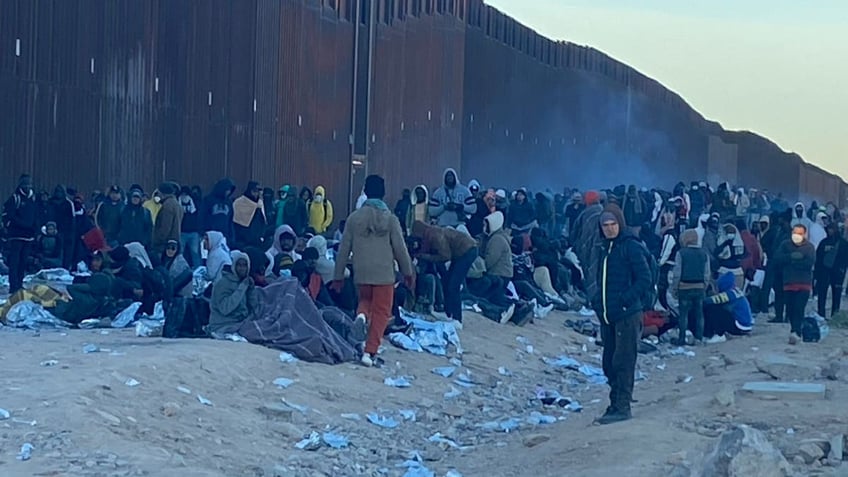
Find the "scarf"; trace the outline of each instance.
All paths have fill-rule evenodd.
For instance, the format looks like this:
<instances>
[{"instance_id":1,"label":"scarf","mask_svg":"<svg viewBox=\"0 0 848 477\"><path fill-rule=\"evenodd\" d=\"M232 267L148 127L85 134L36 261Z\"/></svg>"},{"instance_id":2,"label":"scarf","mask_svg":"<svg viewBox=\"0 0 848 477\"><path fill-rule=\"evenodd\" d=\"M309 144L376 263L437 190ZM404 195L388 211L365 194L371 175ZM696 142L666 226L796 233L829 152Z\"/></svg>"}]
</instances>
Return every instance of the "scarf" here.
<instances>
[{"instance_id":1,"label":"scarf","mask_svg":"<svg viewBox=\"0 0 848 477\"><path fill-rule=\"evenodd\" d=\"M195 204L191 196L187 195L181 195L180 198L180 202L184 210L185 214L191 215L196 213L197 211Z\"/></svg>"},{"instance_id":2,"label":"scarf","mask_svg":"<svg viewBox=\"0 0 848 477\"><path fill-rule=\"evenodd\" d=\"M362 206L370 206L380 210L388 211L389 209L386 203L379 199L366 199Z\"/></svg>"},{"instance_id":3,"label":"scarf","mask_svg":"<svg viewBox=\"0 0 848 477\"><path fill-rule=\"evenodd\" d=\"M233 222L238 225L244 227L249 227L257 211L261 212L264 217L264 211L263 202L261 198L256 202L244 196L242 196L235 200L233 204L233 211L234 213Z\"/></svg>"}]
</instances>

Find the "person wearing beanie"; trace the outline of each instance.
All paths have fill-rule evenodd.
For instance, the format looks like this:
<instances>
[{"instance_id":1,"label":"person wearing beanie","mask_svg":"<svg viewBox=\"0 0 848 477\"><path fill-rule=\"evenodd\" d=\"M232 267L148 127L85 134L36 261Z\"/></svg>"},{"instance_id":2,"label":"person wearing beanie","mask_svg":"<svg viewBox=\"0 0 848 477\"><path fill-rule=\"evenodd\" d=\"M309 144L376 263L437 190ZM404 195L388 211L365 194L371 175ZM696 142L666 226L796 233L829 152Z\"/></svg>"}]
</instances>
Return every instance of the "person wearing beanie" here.
<instances>
[{"instance_id":1,"label":"person wearing beanie","mask_svg":"<svg viewBox=\"0 0 848 477\"><path fill-rule=\"evenodd\" d=\"M183 216L183 209L175 195L179 192L179 186L172 182L166 182L161 184L158 190L161 196L160 207L158 217L154 219L152 243L151 241L152 256L158 258L162 256L168 241L174 241L179 242L181 235L181 227Z\"/></svg>"},{"instance_id":2,"label":"person wearing beanie","mask_svg":"<svg viewBox=\"0 0 848 477\"><path fill-rule=\"evenodd\" d=\"M143 275L141 262L131 257L129 249L124 246L119 246L109 251L109 257L111 264L111 271L114 277L112 284L112 296L117 299L128 299L140 301L143 295Z\"/></svg>"},{"instance_id":3,"label":"person wearing beanie","mask_svg":"<svg viewBox=\"0 0 848 477\"><path fill-rule=\"evenodd\" d=\"M711 273L708 253L698 246L698 235L694 229L688 229L682 233L680 238L681 246L674 260L671 291L674 298L678 300L679 333L677 345L686 346L686 333L689 329L689 315L694 314L695 321L694 334L696 340L701 341L704 337L704 324L703 303L706 298L706 288L711 280Z\"/></svg>"},{"instance_id":4,"label":"person wearing beanie","mask_svg":"<svg viewBox=\"0 0 848 477\"><path fill-rule=\"evenodd\" d=\"M437 220L439 226L457 227L461 224L465 223L467 216L474 214L477 208L476 199L465 185L461 184L456 171L451 168L444 170L443 183L433 194L430 201L430 215Z\"/></svg>"},{"instance_id":5,"label":"person wearing beanie","mask_svg":"<svg viewBox=\"0 0 848 477\"><path fill-rule=\"evenodd\" d=\"M395 261L405 279L405 285L410 290L415 290L415 277L399 221L383 200L385 193L385 183L382 177L370 174L365 181L364 192L368 198L359 209L350 214L347 219L336 262L332 287L335 293L341 293L344 287L345 270L350 263L353 267L353 276L358 289L359 300L357 322L366 321L370 322L364 353L361 359L362 365L371 366L377 363L377 353L385 330L391 317L394 298Z\"/></svg>"},{"instance_id":6,"label":"person wearing beanie","mask_svg":"<svg viewBox=\"0 0 848 477\"><path fill-rule=\"evenodd\" d=\"M599 266L601 238L597 233L600 216L603 211L601 203L601 195L596 191L590 190L585 193L584 198L587 205L577 218L570 232L570 243L574 245L574 250L584 272L584 280L587 296L590 300L598 293L596 274Z\"/></svg>"},{"instance_id":7,"label":"person wearing beanie","mask_svg":"<svg viewBox=\"0 0 848 477\"><path fill-rule=\"evenodd\" d=\"M577 220L580 215L586 207L583 196L580 192L576 191L572 193L571 202L566 205L564 210L565 222L565 229L564 233L566 237L570 236L571 232L574 228Z\"/></svg>"},{"instance_id":8,"label":"person wearing beanie","mask_svg":"<svg viewBox=\"0 0 848 477\"><path fill-rule=\"evenodd\" d=\"M95 225L102 230L109 246L115 246L119 243L120 219L124 206L124 197L121 190L118 186L114 185L109 188L108 192L107 199L99 204L94 212L94 217Z\"/></svg>"},{"instance_id":9,"label":"person wearing beanie","mask_svg":"<svg viewBox=\"0 0 848 477\"><path fill-rule=\"evenodd\" d=\"M601 336L603 343L603 369L610 387L610 405L603 416L596 421L600 424L609 424L630 419L638 344L641 337L642 318L644 306L643 301L654 285L643 245L628 229L623 213L618 206L610 204L599 215L599 227L595 229L602 242L602 251L595 277L598 291L590 301L601 323Z\"/></svg>"},{"instance_id":10,"label":"person wearing beanie","mask_svg":"<svg viewBox=\"0 0 848 477\"><path fill-rule=\"evenodd\" d=\"M133 188L130 192L130 198L128 203L124 208L121 214L119 228L119 243L123 245L134 242L141 243L145 248L150 247L152 238L153 224L152 217L149 211L143 207L142 203L143 191Z\"/></svg>"},{"instance_id":11,"label":"person wearing beanie","mask_svg":"<svg viewBox=\"0 0 848 477\"><path fill-rule=\"evenodd\" d=\"M10 295L23 288L23 279L26 274L26 266L28 258L31 254L35 239L38 233L37 215L38 215L31 175L25 174L20 176L16 190L4 204L2 216L3 226L7 230L8 244L7 265L9 269L9 281Z\"/></svg>"}]
</instances>

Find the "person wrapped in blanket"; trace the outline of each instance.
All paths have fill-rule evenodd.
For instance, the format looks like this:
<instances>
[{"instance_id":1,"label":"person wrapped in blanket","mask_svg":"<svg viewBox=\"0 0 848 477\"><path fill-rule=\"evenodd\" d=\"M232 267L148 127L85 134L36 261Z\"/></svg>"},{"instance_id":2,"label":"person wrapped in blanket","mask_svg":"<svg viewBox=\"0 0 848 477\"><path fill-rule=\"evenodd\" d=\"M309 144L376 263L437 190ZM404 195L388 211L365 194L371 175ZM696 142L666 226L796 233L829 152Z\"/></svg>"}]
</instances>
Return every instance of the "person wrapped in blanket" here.
<instances>
[{"instance_id":1,"label":"person wrapped in blanket","mask_svg":"<svg viewBox=\"0 0 848 477\"><path fill-rule=\"evenodd\" d=\"M753 325L753 320L750 305L743 292L735 286L735 274L729 271L720 276L717 281L718 293L707 297L704 303L704 337L707 338L707 342L720 340L725 334L729 334L738 336L745 335L751 332Z\"/></svg>"}]
</instances>

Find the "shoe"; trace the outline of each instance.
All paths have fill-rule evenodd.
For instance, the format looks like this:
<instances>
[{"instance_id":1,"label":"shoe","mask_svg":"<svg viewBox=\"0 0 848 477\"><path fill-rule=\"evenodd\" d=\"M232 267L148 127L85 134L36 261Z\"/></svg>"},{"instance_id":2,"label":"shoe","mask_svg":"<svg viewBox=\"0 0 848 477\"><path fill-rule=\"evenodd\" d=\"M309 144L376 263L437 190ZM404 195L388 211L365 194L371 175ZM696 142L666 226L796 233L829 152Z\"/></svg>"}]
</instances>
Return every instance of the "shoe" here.
<instances>
[{"instance_id":1,"label":"shoe","mask_svg":"<svg viewBox=\"0 0 848 477\"><path fill-rule=\"evenodd\" d=\"M352 340L359 342L364 342L367 338L367 323L366 316L360 312L356 317L351 327L350 335Z\"/></svg>"},{"instance_id":2,"label":"shoe","mask_svg":"<svg viewBox=\"0 0 848 477\"><path fill-rule=\"evenodd\" d=\"M532 316L532 309L528 304L523 304L517 307L514 315L510 321L520 327L524 326L531 320Z\"/></svg>"},{"instance_id":3,"label":"shoe","mask_svg":"<svg viewBox=\"0 0 848 477\"><path fill-rule=\"evenodd\" d=\"M707 339L706 339L705 343L710 344L712 344L723 343L727 341L727 338L723 335L716 335L712 337Z\"/></svg>"},{"instance_id":4,"label":"shoe","mask_svg":"<svg viewBox=\"0 0 848 477\"><path fill-rule=\"evenodd\" d=\"M543 306L537 305L534 308L534 317L541 319L543 319L548 316L549 313L553 310L554 306L552 303L547 306Z\"/></svg>"},{"instance_id":5,"label":"shoe","mask_svg":"<svg viewBox=\"0 0 848 477\"><path fill-rule=\"evenodd\" d=\"M790 345L795 345L800 341L800 337L795 333L790 333L789 339L788 342Z\"/></svg>"},{"instance_id":6,"label":"shoe","mask_svg":"<svg viewBox=\"0 0 848 477\"><path fill-rule=\"evenodd\" d=\"M374 366L374 361L369 353L364 353L361 358L360 361L361 364L366 367L370 367Z\"/></svg>"},{"instance_id":7,"label":"shoe","mask_svg":"<svg viewBox=\"0 0 848 477\"><path fill-rule=\"evenodd\" d=\"M622 411L614 410L605 414L601 417L596 420L595 422L601 425L606 425L626 421L632 418L631 411Z\"/></svg>"},{"instance_id":8,"label":"shoe","mask_svg":"<svg viewBox=\"0 0 848 477\"><path fill-rule=\"evenodd\" d=\"M500 320L500 324L505 324L510 321L510 320L514 314L515 310L515 304L511 304L508 309L501 313Z\"/></svg>"}]
</instances>

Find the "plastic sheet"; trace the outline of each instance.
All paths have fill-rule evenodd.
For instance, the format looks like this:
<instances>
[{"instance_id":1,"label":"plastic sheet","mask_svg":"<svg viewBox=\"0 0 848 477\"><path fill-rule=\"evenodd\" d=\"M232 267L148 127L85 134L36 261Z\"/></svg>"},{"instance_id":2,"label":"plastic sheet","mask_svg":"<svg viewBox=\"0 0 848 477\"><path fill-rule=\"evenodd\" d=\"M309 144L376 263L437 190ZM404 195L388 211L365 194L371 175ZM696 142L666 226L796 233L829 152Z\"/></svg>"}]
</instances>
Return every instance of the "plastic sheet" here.
<instances>
[{"instance_id":1,"label":"plastic sheet","mask_svg":"<svg viewBox=\"0 0 848 477\"><path fill-rule=\"evenodd\" d=\"M193 294L195 296L202 296L206 289L212 283L205 279L206 274L207 270L205 266L201 266L194 270L192 278Z\"/></svg>"},{"instance_id":2,"label":"plastic sheet","mask_svg":"<svg viewBox=\"0 0 848 477\"><path fill-rule=\"evenodd\" d=\"M327 432L322 435L322 439L325 444L334 449L341 449L345 448L349 446L350 442L347 438L341 435L330 432Z\"/></svg>"},{"instance_id":3,"label":"plastic sheet","mask_svg":"<svg viewBox=\"0 0 848 477\"><path fill-rule=\"evenodd\" d=\"M135 317L141 305L141 302L134 302L129 306L125 309L120 312L111 323L112 328L124 328L126 327L135 320Z\"/></svg>"},{"instance_id":4,"label":"plastic sheet","mask_svg":"<svg viewBox=\"0 0 848 477\"><path fill-rule=\"evenodd\" d=\"M68 285L73 283L73 277L68 270L61 268L55 268L53 269L44 269L32 275L27 275L23 280L24 284L33 283L60 283Z\"/></svg>"},{"instance_id":5,"label":"plastic sheet","mask_svg":"<svg viewBox=\"0 0 848 477\"><path fill-rule=\"evenodd\" d=\"M454 373L457 367L449 366L446 367L437 367L432 369L431 372L434 374L447 378L451 377Z\"/></svg>"},{"instance_id":6,"label":"plastic sheet","mask_svg":"<svg viewBox=\"0 0 848 477\"><path fill-rule=\"evenodd\" d=\"M24 300L13 305L9 310L6 316L7 324L12 327L36 330L45 329L61 329L68 328L70 324L62 320L57 318L40 305L28 300Z\"/></svg>"},{"instance_id":7,"label":"plastic sheet","mask_svg":"<svg viewBox=\"0 0 848 477\"><path fill-rule=\"evenodd\" d=\"M404 376L400 376L395 378L391 377L384 378L384 384L391 387L402 388L407 388L412 386L410 379Z\"/></svg>"},{"instance_id":8,"label":"plastic sheet","mask_svg":"<svg viewBox=\"0 0 848 477\"><path fill-rule=\"evenodd\" d=\"M445 356L450 345L454 346L458 355L463 352L455 323L449 322L431 322L427 321L421 316L407 311L402 308L400 310L401 319L412 325L407 335L416 343L427 352L433 354L441 356Z\"/></svg>"},{"instance_id":9,"label":"plastic sheet","mask_svg":"<svg viewBox=\"0 0 848 477\"><path fill-rule=\"evenodd\" d=\"M156 320L152 320L142 319L137 322L135 328L136 336L141 337L162 337L164 322Z\"/></svg>"},{"instance_id":10,"label":"plastic sheet","mask_svg":"<svg viewBox=\"0 0 848 477\"><path fill-rule=\"evenodd\" d=\"M388 416L379 415L375 413L370 413L366 416L368 421L377 426L389 429L393 429L398 427L399 423L394 419Z\"/></svg>"}]
</instances>

